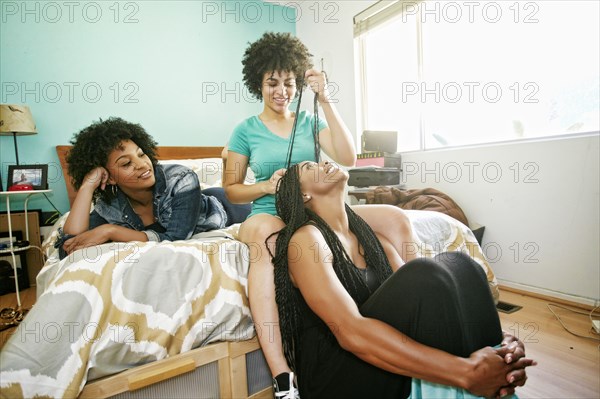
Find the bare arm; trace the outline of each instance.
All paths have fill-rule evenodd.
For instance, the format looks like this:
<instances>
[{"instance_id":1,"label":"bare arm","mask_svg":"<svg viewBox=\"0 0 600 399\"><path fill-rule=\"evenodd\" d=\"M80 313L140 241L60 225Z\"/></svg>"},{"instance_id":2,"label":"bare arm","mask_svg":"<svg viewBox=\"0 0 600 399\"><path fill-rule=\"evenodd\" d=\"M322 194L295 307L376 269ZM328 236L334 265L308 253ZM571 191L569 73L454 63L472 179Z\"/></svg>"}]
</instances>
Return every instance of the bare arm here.
<instances>
[{"instance_id":1,"label":"bare arm","mask_svg":"<svg viewBox=\"0 0 600 399\"><path fill-rule=\"evenodd\" d=\"M388 371L438 383L460 387L479 395L492 396L503 386L507 385L506 374L518 365L508 365L492 348L485 348L476 352L468 358L461 358L416 342L387 324L375 319L363 317L352 299L340 282L327 259L326 253L321 254L315 259L311 259L315 248L325 248L326 244L320 232L314 226L305 226L297 231L293 238L296 252L310 254L311 256L289 258L290 272L293 280L300 290L309 307L325 322L331 327L334 335L342 347L367 362Z\"/></svg>"},{"instance_id":2,"label":"bare arm","mask_svg":"<svg viewBox=\"0 0 600 399\"><path fill-rule=\"evenodd\" d=\"M89 219L93 195L94 191L99 187L104 191L108 177L108 173L104 167L98 167L87 173L81 186L78 191L64 226L63 229L66 234L77 235L87 231L89 227Z\"/></svg>"},{"instance_id":3,"label":"bare arm","mask_svg":"<svg viewBox=\"0 0 600 399\"><path fill-rule=\"evenodd\" d=\"M356 159L356 151L353 138L348 128L339 114L330 96L327 85L325 74L314 69L311 69L306 72L306 79L308 84L316 94L318 92L318 100L323 110L328 127L322 130L319 135L319 142L324 152L332 158L335 162L348 167L354 166Z\"/></svg>"},{"instance_id":4,"label":"bare arm","mask_svg":"<svg viewBox=\"0 0 600 399\"><path fill-rule=\"evenodd\" d=\"M114 242L149 241L145 233L125 227L111 224L104 224L92 229L84 232L76 236L65 241L62 248L69 254L76 250L106 243L112 241Z\"/></svg>"},{"instance_id":5,"label":"bare arm","mask_svg":"<svg viewBox=\"0 0 600 399\"><path fill-rule=\"evenodd\" d=\"M228 198L232 203L241 204L248 203L267 194L274 194L276 188L277 182L283 174L283 169L277 170L269 180L250 184L244 184L248 163L248 157L232 151L228 151L227 160L224 165L223 187Z\"/></svg>"},{"instance_id":6,"label":"bare arm","mask_svg":"<svg viewBox=\"0 0 600 399\"><path fill-rule=\"evenodd\" d=\"M225 180L225 174L227 162L228 152L228 144L225 144L225 145L221 153L222 163L223 163L222 174L222 180L220 181L224 182Z\"/></svg>"},{"instance_id":7,"label":"bare arm","mask_svg":"<svg viewBox=\"0 0 600 399\"><path fill-rule=\"evenodd\" d=\"M66 234L76 236L65 241L63 248L68 254L75 250L105 243L111 241L127 242L130 241L147 241L147 237L145 233L136 230L110 224L104 224L89 230L90 212L93 194L97 187L104 189L108 180L108 173L104 167L97 167L88 173L84 179L83 183L78 191L72 207L63 229Z\"/></svg>"}]
</instances>

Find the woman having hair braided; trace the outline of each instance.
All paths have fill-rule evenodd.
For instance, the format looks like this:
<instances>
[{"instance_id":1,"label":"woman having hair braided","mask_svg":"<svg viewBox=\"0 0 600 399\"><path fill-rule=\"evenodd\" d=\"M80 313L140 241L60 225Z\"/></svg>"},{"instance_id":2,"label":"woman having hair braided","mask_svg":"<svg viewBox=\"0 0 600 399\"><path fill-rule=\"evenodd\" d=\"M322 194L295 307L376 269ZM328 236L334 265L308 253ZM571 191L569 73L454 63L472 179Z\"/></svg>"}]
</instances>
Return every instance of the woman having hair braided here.
<instances>
[{"instance_id":1,"label":"woman having hair braided","mask_svg":"<svg viewBox=\"0 0 600 399\"><path fill-rule=\"evenodd\" d=\"M286 163L286 154L295 132L294 152L291 158L293 163L318 159L320 148L334 161L346 166L353 166L356 158L352 135L338 113L330 97L325 74L313 68L309 51L301 41L287 33L266 33L247 48L242 61L244 82L249 92L258 99L263 101L263 110L260 114L246 119L235 128L229 142L228 150L223 153L225 168L223 185L230 201L237 204L252 202L252 212L239 230L239 239L249 245L251 249L249 276L249 301L259 341L274 379L275 397L298 397L292 383L293 377L282 351L273 279L273 267L265 239L285 226L276 213L274 195L277 182L282 176ZM401 209L385 205L368 205L354 208L375 231L390 239L406 261L409 255L402 253L411 239L410 223ZM326 120L319 120L318 115L298 110L292 112L289 108L294 98L300 97L305 84L313 90ZM256 176L256 184L244 184L248 165ZM267 243L272 247L275 240L272 236Z\"/></svg>"},{"instance_id":2,"label":"woman having hair braided","mask_svg":"<svg viewBox=\"0 0 600 399\"><path fill-rule=\"evenodd\" d=\"M346 398L382 398L435 397L502 396L513 393L516 386L522 386L526 379L525 367L536 364L533 360L525 358L524 346L512 336L503 334L484 271L463 252L443 253L432 259L416 259L404 264L398 252L388 240L374 233L367 223L344 203L344 189L349 174L332 163L303 162L290 167L279 182L276 198L277 211L286 225L278 234L274 259L276 295L285 355L299 379L299 388L303 398L341 397ZM497 350L489 346L501 345Z\"/></svg>"}]
</instances>

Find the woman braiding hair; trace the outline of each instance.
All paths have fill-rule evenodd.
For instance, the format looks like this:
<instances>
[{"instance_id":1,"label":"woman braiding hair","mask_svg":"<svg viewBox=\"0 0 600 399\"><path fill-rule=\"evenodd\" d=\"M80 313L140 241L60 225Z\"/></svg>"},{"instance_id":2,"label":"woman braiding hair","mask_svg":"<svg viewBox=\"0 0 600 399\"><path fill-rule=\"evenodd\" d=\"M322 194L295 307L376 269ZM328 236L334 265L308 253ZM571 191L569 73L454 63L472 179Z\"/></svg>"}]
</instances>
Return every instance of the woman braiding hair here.
<instances>
[{"instance_id":1,"label":"woman braiding hair","mask_svg":"<svg viewBox=\"0 0 600 399\"><path fill-rule=\"evenodd\" d=\"M350 167L356 163L356 153L354 136L339 113L325 73L313 67L312 56L306 46L297 38L288 33L266 32L261 38L249 44L242 59L244 81L247 91L263 103L262 112L245 119L235 127L226 148L223 152L224 168L223 186L229 200L237 204L252 203L252 212L239 228L238 240L258 248L257 255L251 258L248 274L248 296L258 338L273 379L274 395L279 398L298 398L294 374L290 368L283 352L281 336L278 326L278 313L275 299L274 270L270 254L276 241L273 234L284 228L284 221L276 214L275 193L278 181L291 164L320 158L320 150L337 164ZM394 243L404 260L414 255L404 249L412 237L410 223L402 210L396 207L391 211L384 205L357 205L352 208L378 234ZM313 113L297 108L295 113L291 108L293 101L299 98L306 84L315 94L315 109ZM256 179L254 183L246 184L245 180L248 167L252 169ZM260 334L267 329L270 334Z\"/></svg>"}]
</instances>

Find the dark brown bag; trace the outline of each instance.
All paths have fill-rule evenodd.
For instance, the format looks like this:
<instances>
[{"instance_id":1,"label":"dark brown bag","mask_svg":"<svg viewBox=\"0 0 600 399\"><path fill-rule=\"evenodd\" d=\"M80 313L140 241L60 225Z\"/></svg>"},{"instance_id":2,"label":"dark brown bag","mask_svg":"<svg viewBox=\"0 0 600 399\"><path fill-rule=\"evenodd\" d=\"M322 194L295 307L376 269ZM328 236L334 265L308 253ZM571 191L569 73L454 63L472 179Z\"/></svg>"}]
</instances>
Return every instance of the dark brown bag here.
<instances>
[{"instance_id":1,"label":"dark brown bag","mask_svg":"<svg viewBox=\"0 0 600 399\"><path fill-rule=\"evenodd\" d=\"M404 190L395 187L381 186L371 191L366 194L368 204L388 204L395 205L403 209L416 210L428 210L437 211L448 215L468 226L468 221L466 216L458 204L450 197L444 193L432 188Z\"/></svg>"}]
</instances>

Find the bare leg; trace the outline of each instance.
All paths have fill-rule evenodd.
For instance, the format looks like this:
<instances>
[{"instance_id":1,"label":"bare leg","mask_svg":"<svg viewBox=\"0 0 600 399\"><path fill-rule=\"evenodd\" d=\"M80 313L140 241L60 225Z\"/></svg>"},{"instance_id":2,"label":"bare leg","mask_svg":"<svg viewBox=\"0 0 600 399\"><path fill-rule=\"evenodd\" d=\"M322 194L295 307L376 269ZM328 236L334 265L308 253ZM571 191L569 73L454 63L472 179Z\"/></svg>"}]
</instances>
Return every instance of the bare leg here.
<instances>
[{"instance_id":1,"label":"bare leg","mask_svg":"<svg viewBox=\"0 0 600 399\"><path fill-rule=\"evenodd\" d=\"M413 236L410 222L404 211L397 207L389 205L378 205L373 204L369 205L358 205L351 207L355 212L366 221L376 234L381 235L393 245L405 263L415 258L417 254L417 243Z\"/></svg>"},{"instance_id":2,"label":"bare leg","mask_svg":"<svg viewBox=\"0 0 600 399\"><path fill-rule=\"evenodd\" d=\"M248 277L248 285L250 308L260 344L272 375L276 376L282 373L291 371L284 356L280 330L278 313L275 296L274 272L270 254L265 244L265 240L273 233L284 227L284 223L278 218L269 214L257 214L246 220L240 227L239 239L250 246L250 265ZM269 239L269 246L273 254L274 252L276 235Z\"/></svg>"}]
</instances>

